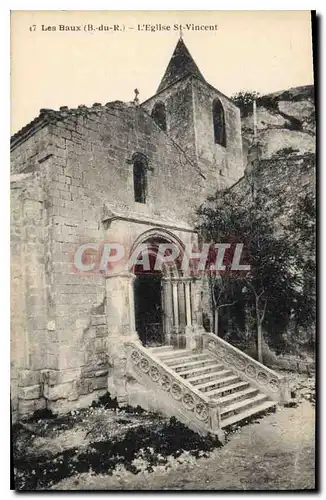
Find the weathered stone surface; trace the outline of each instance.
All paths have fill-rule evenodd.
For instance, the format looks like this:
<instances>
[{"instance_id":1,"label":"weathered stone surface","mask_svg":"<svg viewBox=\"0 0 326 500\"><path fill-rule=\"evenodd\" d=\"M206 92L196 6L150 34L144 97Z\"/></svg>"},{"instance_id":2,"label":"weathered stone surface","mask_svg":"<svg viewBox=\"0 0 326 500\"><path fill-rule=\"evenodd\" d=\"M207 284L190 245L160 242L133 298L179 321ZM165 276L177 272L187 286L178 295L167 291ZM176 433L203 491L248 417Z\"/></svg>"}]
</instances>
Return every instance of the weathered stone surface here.
<instances>
[{"instance_id":1,"label":"weathered stone surface","mask_svg":"<svg viewBox=\"0 0 326 500\"><path fill-rule=\"evenodd\" d=\"M90 379L87 379L83 378L79 383L79 391L80 395L85 395L91 392L91 384Z\"/></svg>"},{"instance_id":2,"label":"weathered stone surface","mask_svg":"<svg viewBox=\"0 0 326 500\"><path fill-rule=\"evenodd\" d=\"M69 382L70 383L59 384L52 387L47 385L48 384L44 384L44 397L49 400L55 401L59 399L64 399L69 397L73 392L73 384Z\"/></svg>"},{"instance_id":3,"label":"weathered stone surface","mask_svg":"<svg viewBox=\"0 0 326 500\"><path fill-rule=\"evenodd\" d=\"M41 393L40 389L40 385L33 385L35 386L21 387L19 389L19 398L27 400L36 399L40 397Z\"/></svg>"},{"instance_id":4,"label":"weathered stone surface","mask_svg":"<svg viewBox=\"0 0 326 500\"><path fill-rule=\"evenodd\" d=\"M316 124L315 115L314 92L314 86L295 87L288 90L262 96L257 99L256 115L257 125L257 139L260 145L260 158L269 158L287 148L291 148L301 154L314 153L316 148L315 128ZM254 138L253 130L254 126L253 114L252 109L247 109L242 118L242 133L244 160L244 166L249 164L251 155L250 151Z\"/></svg>"},{"instance_id":5,"label":"weathered stone surface","mask_svg":"<svg viewBox=\"0 0 326 500\"><path fill-rule=\"evenodd\" d=\"M108 372L108 370L106 369L102 370L99 370L94 373L95 377L100 377L107 376Z\"/></svg>"},{"instance_id":6,"label":"weathered stone surface","mask_svg":"<svg viewBox=\"0 0 326 500\"><path fill-rule=\"evenodd\" d=\"M91 322L93 323L91 324L97 326L100 325L106 325L106 316L104 315L92 315Z\"/></svg>"},{"instance_id":7,"label":"weathered stone surface","mask_svg":"<svg viewBox=\"0 0 326 500\"><path fill-rule=\"evenodd\" d=\"M106 389L101 389L80 397L78 400L69 401L68 399L62 399L54 401L47 401L47 408L51 410L54 414L64 414L69 412L69 411L81 408L84 408L88 406L94 401L95 401L106 393Z\"/></svg>"},{"instance_id":8,"label":"weathered stone surface","mask_svg":"<svg viewBox=\"0 0 326 500\"><path fill-rule=\"evenodd\" d=\"M41 398L30 400L24 400L20 399L18 408L19 416L20 418L24 418L32 415L35 411L40 410L46 408L46 401L43 397Z\"/></svg>"},{"instance_id":9,"label":"weathered stone surface","mask_svg":"<svg viewBox=\"0 0 326 500\"><path fill-rule=\"evenodd\" d=\"M295 150L299 153L297 154L314 153L316 148L316 141L315 137L305 132L282 129L267 129L261 132L259 139L262 145L261 152L263 158L271 158L274 154L283 149L288 148Z\"/></svg>"},{"instance_id":10,"label":"weathered stone surface","mask_svg":"<svg viewBox=\"0 0 326 500\"><path fill-rule=\"evenodd\" d=\"M90 381L90 386L91 390L104 389L107 387L107 376L99 376L92 378Z\"/></svg>"},{"instance_id":11,"label":"weathered stone surface","mask_svg":"<svg viewBox=\"0 0 326 500\"><path fill-rule=\"evenodd\" d=\"M252 188L256 193L265 190L268 194L268 200L266 197L266 207L273 216L280 220L286 218L296 206L299 201L308 193L315 194L315 155L312 153L303 155L296 154L275 156L269 159L264 159L254 162L250 170L245 177L232 188L236 192L240 193L244 196L252 196Z\"/></svg>"},{"instance_id":12,"label":"weathered stone surface","mask_svg":"<svg viewBox=\"0 0 326 500\"><path fill-rule=\"evenodd\" d=\"M63 371L55 370L44 370L43 374L43 378L44 382L51 386L53 386L59 384L63 384L68 382L72 382L76 380L80 377L80 369L68 369Z\"/></svg>"},{"instance_id":13,"label":"weathered stone surface","mask_svg":"<svg viewBox=\"0 0 326 500\"><path fill-rule=\"evenodd\" d=\"M21 387L25 387L38 385L40 381L40 373L39 371L27 370L20 370L19 373L18 385Z\"/></svg>"}]
</instances>

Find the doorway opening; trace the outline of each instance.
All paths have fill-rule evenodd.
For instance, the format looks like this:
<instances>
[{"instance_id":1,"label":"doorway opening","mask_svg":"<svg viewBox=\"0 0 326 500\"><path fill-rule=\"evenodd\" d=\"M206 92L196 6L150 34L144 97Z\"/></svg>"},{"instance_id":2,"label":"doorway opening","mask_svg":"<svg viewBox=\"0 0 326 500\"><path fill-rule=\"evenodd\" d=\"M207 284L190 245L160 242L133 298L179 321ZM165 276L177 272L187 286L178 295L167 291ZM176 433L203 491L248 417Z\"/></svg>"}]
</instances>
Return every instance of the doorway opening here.
<instances>
[{"instance_id":1,"label":"doorway opening","mask_svg":"<svg viewBox=\"0 0 326 500\"><path fill-rule=\"evenodd\" d=\"M136 329L143 345L148 347L151 346L160 346L164 344L163 329L163 316L161 284L162 276L162 272L155 272L157 273L140 274L136 275L134 288Z\"/></svg>"},{"instance_id":2,"label":"doorway opening","mask_svg":"<svg viewBox=\"0 0 326 500\"><path fill-rule=\"evenodd\" d=\"M149 347L171 345L172 336L176 336L180 333L179 314L179 309L181 308L180 318L182 315L182 307L178 303L177 288L172 293L172 278L175 284L180 275L180 264L182 257L182 251L176 260L164 261L159 251L159 244L178 244L158 234L150 234L137 244L145 244L137 258L137 263L133 266L132 271L136 276L134 284L135 327L140 340L144 346ZM167 248L165 255L171 254L172 250ZM148 258L144 258L144 251L146 252ZM157 264L157 258L163 260Z\"/></svg>"}]
</instances>

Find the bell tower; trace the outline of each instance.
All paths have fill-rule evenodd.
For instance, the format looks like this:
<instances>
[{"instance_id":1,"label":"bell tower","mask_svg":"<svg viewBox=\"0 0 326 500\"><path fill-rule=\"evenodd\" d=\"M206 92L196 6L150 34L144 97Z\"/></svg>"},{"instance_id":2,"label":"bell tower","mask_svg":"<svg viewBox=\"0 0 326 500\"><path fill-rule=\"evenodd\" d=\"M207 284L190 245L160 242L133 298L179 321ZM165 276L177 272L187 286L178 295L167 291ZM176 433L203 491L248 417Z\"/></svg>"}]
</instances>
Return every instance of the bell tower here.
<instances>
[{"instance_id":1,"label":"bell tower","mask_svg":"<svg viewBox=\"0 0 326 500\"><path fill-rule=\"evenodd\" d=\"M177 143L191 161L196 163L204 175L207 188L214 190L232 185L242 177L244 172L243 167L240 111L231 100L207 82L195 62L181 37L180 37L155 95L140 105L152 116L158 126Z\"/></svg>"}]
</instances>

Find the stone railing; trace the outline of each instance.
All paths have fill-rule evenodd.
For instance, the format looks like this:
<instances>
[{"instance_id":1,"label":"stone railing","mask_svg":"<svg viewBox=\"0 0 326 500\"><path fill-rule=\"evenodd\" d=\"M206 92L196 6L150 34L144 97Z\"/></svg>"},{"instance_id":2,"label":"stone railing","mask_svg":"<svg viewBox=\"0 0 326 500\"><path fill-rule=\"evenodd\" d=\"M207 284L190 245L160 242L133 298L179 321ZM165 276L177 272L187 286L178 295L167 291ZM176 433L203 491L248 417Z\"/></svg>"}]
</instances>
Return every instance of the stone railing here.
<instances>
[{"instance_id":1,"label":"stone railing","mask_svg":"<svg viewBox=\"0 0 326 500\"><path fill-rule=\"evenodd\" d=\"M255 386L261 391L276 401L283 402L289 401L290 397L289 385L287 378L280 375L254 359L214 334L205 332L198 337L199 345L199 349L206 349L214 355L224 364L228 366L242 378L248 381Z\"/></svg>"},{"instance_id":2,"label":"stone railing","mask_svg":"<svg viewBox=\"0 0 326 500\"><path fill-rule=\"evenodd\" d=\"M204 434L211 433L217 435L220 440L224 441L224 434L220 427L220 410L216 402L209 401L205 396L185 380L166 366L147 349L135 342L128 342L125 344L127 356L127 367L128 374L134 378L141 384L151 389L155 392L158 406L170 407L172 413L180 419L183 423L199 433Z\"/></svg>"}]
</instances>

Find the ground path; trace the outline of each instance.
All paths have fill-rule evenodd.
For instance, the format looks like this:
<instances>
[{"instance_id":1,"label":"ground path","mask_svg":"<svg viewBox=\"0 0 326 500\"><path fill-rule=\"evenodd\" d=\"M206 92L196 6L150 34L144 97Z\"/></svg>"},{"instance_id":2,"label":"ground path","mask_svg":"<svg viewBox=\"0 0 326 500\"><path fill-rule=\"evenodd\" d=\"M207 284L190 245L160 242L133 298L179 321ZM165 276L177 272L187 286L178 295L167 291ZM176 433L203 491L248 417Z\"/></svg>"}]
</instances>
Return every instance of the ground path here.
<instances>
[{"instance_id":1,"label":"ground path","mask_svg":"<svg viewBox=\"0 0 326 500\"><path fill-rule=\"evenodd\" d=\"M284 408L279 407L277 411L239 429L231 436L223 448L219 448L210 453L208 458L197 458L181 456L168 467L157 467L152 473L142 472L136 475L123 470L111 476L102 474L94 475L90 473L79 474L65 479L56 484L52 489L74 489L135 490L192 490L246 490L251 489L282 490L315 489L314 472L314 441L315 413L313 405L308 400L302 400L297 407Z\"/></svg>"}]
</instances>

